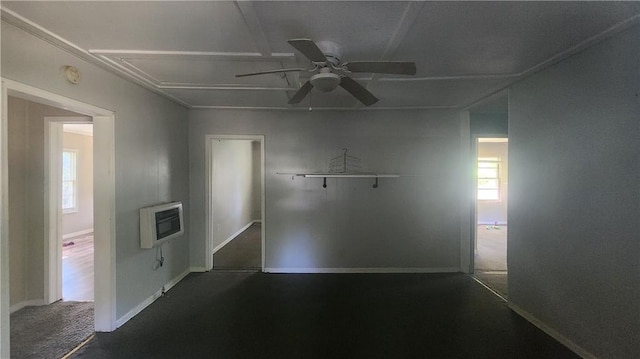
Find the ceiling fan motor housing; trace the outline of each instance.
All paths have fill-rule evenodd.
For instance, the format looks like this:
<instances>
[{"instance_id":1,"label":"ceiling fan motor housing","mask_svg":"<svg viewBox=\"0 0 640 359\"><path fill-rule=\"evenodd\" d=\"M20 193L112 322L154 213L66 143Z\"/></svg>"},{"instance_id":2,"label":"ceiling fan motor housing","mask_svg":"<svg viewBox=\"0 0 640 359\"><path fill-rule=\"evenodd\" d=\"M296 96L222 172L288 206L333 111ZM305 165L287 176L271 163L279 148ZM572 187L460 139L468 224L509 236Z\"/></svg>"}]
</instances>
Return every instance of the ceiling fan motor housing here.
<instances>
[{"instance_id":1,"label":"ceiling fan motor housing","mask_svg":"<svg viewBox=\"0 0 640 359\"><path fill-rule=\"evenodd\" d=\"M331 41L320 41L316 43L317 46L325 56L327 59L327 61L336 66L337 66L341 63L342 55L343 54L342 49L338 43Z\"/></svg>"}]
</instances>

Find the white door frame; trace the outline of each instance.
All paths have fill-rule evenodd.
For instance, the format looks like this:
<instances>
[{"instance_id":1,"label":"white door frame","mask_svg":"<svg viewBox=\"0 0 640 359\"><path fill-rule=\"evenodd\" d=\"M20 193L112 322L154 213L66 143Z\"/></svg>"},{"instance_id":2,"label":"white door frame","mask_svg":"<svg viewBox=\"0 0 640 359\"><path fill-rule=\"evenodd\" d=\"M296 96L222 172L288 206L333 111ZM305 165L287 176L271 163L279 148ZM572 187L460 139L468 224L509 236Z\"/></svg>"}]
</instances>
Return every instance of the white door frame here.
<instances>
[{"instance_id":1,"label":"white door frame","mask_svg":"<svg viewBox=\"0 0 640 359\"><path fill-rule=\"evenodd\" d=\"M63 149L63 123L74 123L93 124L84 117L74 117L46 116L44 120L45 136L44 179L44 195L45 201L44 205L45 223L48 223L48 236L45 232L45 249L48 249L49 256L48 265L44 269L49 271L45 283L45 303L49 304L62 298L63 289L62 266L62 227L63 219L61 198L62 178L62 164L61 160Z\"/></svg>"},{"instance_id":2,"label":"white door frame","mask_svg":"<svg viewBox=\"0 0 640 359\"><path fill-rule=\"evenodd\" d=\"M265 154L264 135L206 135L205 138L205 165L206 187L205 192L206 196L205 213L205 222L206 226L205 233L205 269L208 271L213 269L213 234L214 232L213 228L214 222L212 219L213 209L212 210L213 202L211 187L213 182L213 177L211 172L213 167L212 142L215 140L227 139L225 140L248 140L259 141L261 153L261 173L260 177L261 181L261 219L262 223L261 230L261 264L262 272L265 272L265 229L266 225L265 216Z\"/></svg>"},{"instance_id":3,"label":"white door frame","mask_svg":"<svg viewBox=\"0 0 640 359\"><path fill-rule=\"evenodd\" d=\"M460 188L462 188L460 200L460 271L463 273L471 273L473 269L473 254L470 262L468 254L473 252L472 243L472 233L470 232L473 197L473 191L468 187L469 182L474 178L473 168L467 164L472 157L471 151L470 116L469 110L460 112L460 174Z\"/></svg>"},{"instance_id":4,"label":"white door frame","mask_svg":"<svg viewBox=\"0 0 640 359\"><path fill-rule=\"evenodd\" d=\"M95 306L95 331L111 331L116 329L115 270L115 177L114 169L115 149L114 127L115 117L114 112L30 86L11 80L2 78L2 120L0 138L0 150L2 154L2 174L0 186L2 191L2 201L0 211L2 221L1 226L0 287L9 289L8 244L8 196L7 175L8 169L7 116L8 94L35 102L66 109L92 117L94 128L94 238L95 256L94 260L95 272L94 282ZM8 290L2 290L2 306L0 314L0 332L2 338L0 354L4 354L9 346L9 325ZM48 247L52 244L45 235L45 296L51 298L52 287L51 276L56 275L49 270L50 252ZM45 228L49 230L51 217L48 212L45 216Z\"/></svg>"}]
</instances>

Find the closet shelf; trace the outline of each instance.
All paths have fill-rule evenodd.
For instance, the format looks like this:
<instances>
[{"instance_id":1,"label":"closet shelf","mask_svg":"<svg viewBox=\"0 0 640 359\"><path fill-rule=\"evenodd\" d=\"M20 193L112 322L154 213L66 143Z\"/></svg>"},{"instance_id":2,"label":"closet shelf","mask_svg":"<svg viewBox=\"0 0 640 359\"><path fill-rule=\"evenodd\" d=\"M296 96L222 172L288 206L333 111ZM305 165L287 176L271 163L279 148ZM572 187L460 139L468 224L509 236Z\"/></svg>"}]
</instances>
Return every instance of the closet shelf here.
<instances>
[{"instance_id":1,"label":"closet shelf","mask_svg":"<svg viewBox=\"0 0 640 359\"><path fill-rule=\"evenodd\" d=\"M301 177L310 178L397 178L401 176L398 174L388 174L366 173L292 173L278 172L275 174L282 175L297 176Z\"/></svg>"},{"instance_id":2,"label":"closet shelf","mask_svg":"<svg viewBox=\"0 0 640 359\"><path fill-rule=\"evenodd\" d=\"M398 174L389 174L367 173L293 173L277 172L276 175L285 175L292 176L292 180L295 176L306 178L323 178L323 183L322 187L325 188L327 187L327 178L374 178L375 180L374 184L372 185L373 189L378 188L378 178L397 178L401 176Z\"/></svg>"}]
</instances>

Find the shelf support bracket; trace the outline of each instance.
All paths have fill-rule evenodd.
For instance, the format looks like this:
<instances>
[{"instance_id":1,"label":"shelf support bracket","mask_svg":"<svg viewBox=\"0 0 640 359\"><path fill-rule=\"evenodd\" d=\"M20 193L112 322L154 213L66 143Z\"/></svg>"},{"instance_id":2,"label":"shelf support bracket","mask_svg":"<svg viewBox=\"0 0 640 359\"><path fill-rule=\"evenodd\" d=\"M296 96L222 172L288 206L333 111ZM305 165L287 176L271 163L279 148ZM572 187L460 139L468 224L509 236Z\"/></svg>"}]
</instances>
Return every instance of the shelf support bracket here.
<instances>
[{"instance_id":1,"label":"shelf support bracket","mask_svg":"<svg viewBox=\"0 0 640 359\"><path fill-rule=\"evenodd\" d=\"M323 188L326 188L327 186L326 181L326 177L324 177L323 180Z\"/></svg>"},{"instance_id":2,"label":"shelf support bracket","mask_svg":"<svg viewBox=\"0 0 640 359\"><path fill-rule=\"evenodd\" d=\"M375 177L375 182L372 187L375 189L378 188L378 177Z\"/></svg>"}]
</instances>

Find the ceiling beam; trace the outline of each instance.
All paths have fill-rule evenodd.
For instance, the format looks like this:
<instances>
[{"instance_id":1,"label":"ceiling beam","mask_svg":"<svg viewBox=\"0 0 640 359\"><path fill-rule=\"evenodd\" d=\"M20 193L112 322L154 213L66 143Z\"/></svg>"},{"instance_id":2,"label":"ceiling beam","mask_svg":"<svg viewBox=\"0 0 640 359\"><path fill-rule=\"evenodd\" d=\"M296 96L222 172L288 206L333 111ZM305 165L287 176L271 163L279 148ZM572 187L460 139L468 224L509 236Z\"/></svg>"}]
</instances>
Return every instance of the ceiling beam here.
<instances>
[{"instance_id":1,"label":"ceiling beam","mask_svg":"<svg viewBox=\"0 0 640 359\"><path fill-rule=\"evenodd\" d=\"M214 52L192 51L168 51L146 50L124 50L102 49L89 49L88 52L94 55L100 55L121 58L131 58L142 59L147 58L156 59L160 57L165 58L209 59L215 60L246 61L271 61L294 60L295 53L272 53L263 56L261 53L253 52Z\"/></svg>"},{"instance_id":2,"label":"ceiling beam","mask_svg":"<svg viewBox=\"0 0 640 359\"><path fill-rule=\"evenodd\" d=\"M176 89L199 90L220 90L227 91L231 90L250 91L296 91L298 88L290 87L278 87L256 86L229 85L221 84L205 85L189 84L164 84L156 86L161 89Z\"/></svg>"},{"instance_id":3,"label":"ceiling beam","mask_svg":"<svg viewBox=\"0 0 640 359\"><path fill-rule=\"evenodd\" d=\"M411 26L416 20L424 3L420 1L411 1L406 4L405 10L391 38L388 43L386 48L382 55L378 61L390 61L407 34ZM370 91L374 89L381 75L382 74L374 74L366 87ZM359 101L355 103L355 107L363 107Z\"/></svg>"},{"instance_id":4,"label":"ceiling beam","mask_svg":"<svg viewBox=\"0 0 640 359\"><path fill-rule=\"evenodd\" d=\"M264 56L271 56L272 51L261 23L258 17L252 2L248 1L235 1L235 4L244 20L245 23L250 33L259 52Z\"/></svg>"}]
</instances>

